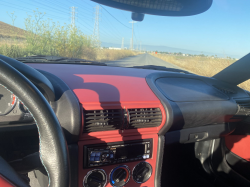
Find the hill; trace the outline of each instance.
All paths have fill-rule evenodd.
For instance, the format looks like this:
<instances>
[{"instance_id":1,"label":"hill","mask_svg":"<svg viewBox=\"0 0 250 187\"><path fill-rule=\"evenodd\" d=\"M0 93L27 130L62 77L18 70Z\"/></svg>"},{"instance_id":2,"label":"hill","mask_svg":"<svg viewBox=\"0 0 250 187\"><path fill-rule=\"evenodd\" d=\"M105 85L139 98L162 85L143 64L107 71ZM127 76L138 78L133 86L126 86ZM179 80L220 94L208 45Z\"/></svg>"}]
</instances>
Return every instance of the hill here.
<instances>
[{"instance_id":1,"label":"hill","mask_svg":"<svg viewBox=\"0 0 250 187\"><path fill-rule=\"evenodd\" d=\"M25 37L25 33L26 31L17 27L11 25L0 21L0 38L11 38L16 37L20 39L24 39Z\"/></svg>"}]
</instances>

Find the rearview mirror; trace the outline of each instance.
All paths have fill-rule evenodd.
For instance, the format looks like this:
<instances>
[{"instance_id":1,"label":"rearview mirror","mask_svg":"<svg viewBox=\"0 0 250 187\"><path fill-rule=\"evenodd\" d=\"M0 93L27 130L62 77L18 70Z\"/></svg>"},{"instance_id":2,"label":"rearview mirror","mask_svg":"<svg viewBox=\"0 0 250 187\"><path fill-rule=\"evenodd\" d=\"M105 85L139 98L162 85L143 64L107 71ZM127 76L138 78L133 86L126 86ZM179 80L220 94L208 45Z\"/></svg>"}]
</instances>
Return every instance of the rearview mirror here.
<instances>
[{"instance_id":1,"label":"rearview mirror","mask_svg":"<svg viewBox=\"0 0 250 187\"><path fill-rule=\"evenodd\" d=\"M135 19L140 18L138 19L143 19L143 15L142 17L141 14L147 14L165 16L189 16L198 14L202 13L206 11L211 7L213 0L92 0L92 1L108 6L115 8L133 12L140 16L133 16L132 14L132 18L135 17ZM140 20L134 20L137 21L142 21Z\"/></svg>"}]
</instances>

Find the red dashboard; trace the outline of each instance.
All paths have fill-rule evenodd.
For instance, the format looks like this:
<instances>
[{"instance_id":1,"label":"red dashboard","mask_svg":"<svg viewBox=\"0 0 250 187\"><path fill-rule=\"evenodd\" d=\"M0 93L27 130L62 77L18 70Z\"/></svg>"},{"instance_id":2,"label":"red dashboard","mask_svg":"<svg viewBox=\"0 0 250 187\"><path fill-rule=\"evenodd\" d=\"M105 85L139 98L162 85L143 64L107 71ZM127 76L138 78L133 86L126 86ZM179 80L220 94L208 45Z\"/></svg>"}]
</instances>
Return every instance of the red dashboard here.
<instances>
[{"instance_id":1,"label":"red dashboard","mask_svg":"<svg viewBox=\"0 0 250 187\"><path fill-rule=\"evenodd\" d=\"M117 166L122 165L126 165L131 173L131 176L134 168L140 161L136 161L119 164L110 165L93 168L83 168L84 146L87 145L102 144L114 142L122 142L132 140L152 139L153 150L152 151L152 157L144 160L152 165L152 176L145 182L143 184L137 183L131 178L125 186L137 187L135 186L154 186L154 182L156 163L158 140L158 133L161 128L165 124L166 118L165 110L160 101L155 95L148 85L145 78L149 74L155 72L154 70L146 70L114 67L78 65L36 64L30 64L30 66L39 70L44 70L57 76L63 80L75 94L77 97L84 110L122 109L145 108L160 108L162 115L162 120L161 125L155 127L136 129L117 130L96 132L82 133L80 135L78 144L79 148L79 180L78 185L83 187L83 180L89 171L98 168L105 170L108 180L106 186L112 186L109 179L109 176L112 170ZM82 132L84 123L83 121L81 133Z\"/></svg>"}]
</instances>

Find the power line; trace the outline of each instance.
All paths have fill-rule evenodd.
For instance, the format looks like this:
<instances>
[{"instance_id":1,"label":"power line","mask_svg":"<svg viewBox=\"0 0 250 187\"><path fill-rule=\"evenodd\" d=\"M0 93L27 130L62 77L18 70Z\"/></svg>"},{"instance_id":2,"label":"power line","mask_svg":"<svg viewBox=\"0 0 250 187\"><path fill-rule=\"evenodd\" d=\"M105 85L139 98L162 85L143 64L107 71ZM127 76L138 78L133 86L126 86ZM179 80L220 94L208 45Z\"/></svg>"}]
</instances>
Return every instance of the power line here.
<instances>
[{"instance_id":1,"label":"power line","mask_svg":"<svg viewBox=\"0 0 250 187\"><path fill-rule=\"evenodd\" d=\"M112 23L105 19L103 19L107 25L108 25L110 30L115 32L112 32L113 34L114 35L120 38L122 38L122 36L121 36L119 31L114 27ZM112 29L113 27L113 31ZM115 30L116 30L117 31L115 31Z\"/></svg>"},{"instance_id":2,"label":"power line","mask_svg":"<svg viewBox=\"0 0 250 187\"><path fill-rule=\"evenodd\" d=\"M93 12L87 8L77 3L79 2L77 1L70 0L73 2L75 3L73 4L75 4L79 7L90 12L92 15ZM93 8L93 7L92 6L92 8Z\"/></svg>"},{"instance_id":3,"label":"power line","mask_svg":"<svg viewBox=\"0 0 250 187\"><path fill-rule=\"evenodd\" d=\"M117 21L124 26L129 29L132 29L121 22L115 17L107 10L101 5L100 5L105 11Z\"/></svg>"},{"instance_id":4,"label":"power line","mask_svg":"<svg viewBox=\"0 0 250 187\"><path fill-rule=\"evenodd\" d=\"M17 9L18 10L26 11L27 12L33 13L35 12L31 9L28 9L28 8L17 5L14 5L9 3L7 4L0 4L2 5ZM57 19L60 19L65 20L65 18L60 17L50 14L46 13L45 15L57 17ZM5 3L7 2L3 2L3 1L0 3Z\"/></svg>"}]
</instances>

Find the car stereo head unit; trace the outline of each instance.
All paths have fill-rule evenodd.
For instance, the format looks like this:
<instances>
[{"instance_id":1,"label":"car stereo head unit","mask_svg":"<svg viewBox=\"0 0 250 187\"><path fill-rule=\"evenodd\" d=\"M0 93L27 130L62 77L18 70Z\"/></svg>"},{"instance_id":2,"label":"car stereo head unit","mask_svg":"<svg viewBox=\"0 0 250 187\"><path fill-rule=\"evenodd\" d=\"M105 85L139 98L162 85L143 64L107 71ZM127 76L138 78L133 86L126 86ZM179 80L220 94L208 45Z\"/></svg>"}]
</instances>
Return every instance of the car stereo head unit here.
<instances>
[{"instance_id":1,"label":"car stereo head unit","mask_svg":"<svg viewBox=\"0 0 250 187\"><path fill-rule=\"evenodd\" d=\"M97 166L107 165L121 163L134 161L148 159L152 157L152 139L148 139L146 140L138 140L134 141L118 142L105 144L89 145L84 146L84 163L83 167L85 168Z\"/></svg>"}]
</instances>

